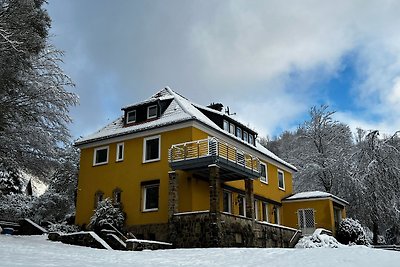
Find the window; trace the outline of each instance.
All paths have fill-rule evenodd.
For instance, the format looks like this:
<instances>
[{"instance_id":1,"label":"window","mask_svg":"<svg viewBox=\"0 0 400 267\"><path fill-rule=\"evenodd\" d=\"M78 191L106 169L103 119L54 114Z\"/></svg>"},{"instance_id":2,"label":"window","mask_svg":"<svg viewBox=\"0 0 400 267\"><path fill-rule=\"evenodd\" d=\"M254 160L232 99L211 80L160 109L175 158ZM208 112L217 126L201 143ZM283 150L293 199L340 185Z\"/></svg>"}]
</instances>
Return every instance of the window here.
<instances>
[{"instance_id":1,"label":"window","mask_svg":"<svg viewBox=\"0 0 400 267\"><path fill-rule=\"evenodd\" d=\"M103 147L95 148L94 153L93 165L95 166L97 165L106 164L108 163L108 159L109 147L107 146L105 147Z\"/></svg>"},{"instance_id":2,"label":"window","mask_svg":"<svg viewBox=\"0 0 400 267\"><path fill-rule=\"evenodd\" d=\"M128 111L126 115L126 122L127 124L130 123L136 122L136 110L132 110L134 111Z\"/></svg>"},{"instance_id":3,"label":"window","mask_svg":"<svg viewBox=\"0 0 400 267\"><path fill-rule=\"evenodd\" d=\"M146 185L143 186L143 211L147 212L148 211L157 211L159 206L159 181L158 183Z\"/></svg>"},{"instance_id":4,"label":"window","mask_svg":"<svg viewBox=\"0 0 400 267\"><path fill-rule=\"evenodd\" d=\"M244 216L246 216L246 204L245 197L242 195L238 195L238 201L239 215Z\"/></svg>"},{"instance_id":5,"label":"window","mask_svg":"<svg viewBox=\"0 0 400 267\"><path fill-rule=\"evenodd\" d=\"M120 204L121 202L121 194L122 190L119 188L117 188L113 190L113 196L114 204Z\"/></svg>"},{"instance_id":6,"label":"window","mask_svg":"<svg viewBox=\"0 0 400 267\"><path fill-rule=\"evenodd\" d=\"M313 233L315 229L315 219L314 210L312 209L299 209L297 213L298 213L298 223L299 227L302 231L304 235L308 235Z\"/></svg>"},{"instance_id":7,"label":"window","mask_svg":"<svg viewBox=\"0 0 400 267\"><path fill-rule=\"evenodd\" d=\"M242 137L242 132L241 128L237 127L236 130L236 136L241 139Z\"/></svg>"},{"instance_id":8,"label":"window","mask_svg":"<svg viewBox=\"0 0 400 267\"><path fill-rule=\"evenodd\" d=\"M252 144L253 146L254 144L254 138L252 134L249 134L249 138L248 143Z\"/></svg>"},{"instance_id":9,"label":"window","mask_svg":"<svg viewBox=\"0 0 400 267\"><path fill-rule=\"evenodd\" d=\"M118 144L117 145L116 156L116 160L117 162L122 161L123 161L124 157L124 143L120 143Z\"/></svg>"},{"instance_id":10,"label":"window","mask_svg":"<svg viewBox=\"0 0 400 267\"><path fill-rule=\"evenodd\" d=\"M278 187L283 190L285 190L284 176L284 172L280 170L278 170Z\"/></svg>"},{"instance_id":11,"label":"window","mask_svg":"<svg viewBox=\"0 0 400 267\"><path fill-rule=\"evenodd\" d=\"M264 183L268 183L267 170L267 165L261 162L260 163L260 181Z\"/></svg>"},{"instance_id":12,"label":"window","mask_svg":"<svg viewBox=\"0 0 400 267\"><path fill-rule=\"evenodd\" d=\"M254 200L254 208L255 220L259 220L259 213L258 200Z\"/></svg>"},{"instance_id":13,"label":"window","mask_svg":"<svg viewBox=\"0 0 400 267\"><path fill-rule=\"evenodd\" d=\"M149 119L156 118L157 116L157 105L152 105L154 106L149 106L147 110L147 119Z\"/></svg>"},{"instance_id":14,"label":"window","mask_svg":"<svg viewBox=\"0 0 400 267\"><path fill-rule=\"evenodd\" d=\"M280 224L280 208L276 206L274 206L274 223L276 224Z\"/></svg>"},{"instance_id":15,"label":"window","mask_svg":"<svg viewBox=\"0 0 400 267\"><path fill-rule=\"evenodd\" d=\"M268 203L264 202L262 202L262 216L263 221L268 222L269 222L268 206Z\"/></svg>"},{"instance_id":16,"label":"window","mask_svg":"<svg viewBox=\"0 0 400 267\"><path fill-rule=\"evenodd\" d=\"M103 199L103 195L105 194L101 191L97 191L95 194L94 207L97 208L99 201L100 203Z\"/></svg>"},{"instance_id":17,"label":"window","mask_svg":"<svg viewBox=\"0 0 400 267\"><path fill-rule=\"evenodd\" d=\"M223 129L228 132L229 132L229 122L225 120L223 120Z\"/></svg>"},{"instance_id":18,"label":"window","mask_svg":"<svg viewBox=\"0 0 400 267\"><path fill-rule=\"evenodd\" d=\"M150 137L144 138L143 157L143 161L144 163L149 162L160 160L160 136L152 136L154 137Z\"/></svg>"},{"instance_id":19,"label":"window","mask_svg":"<svg viewBox=\"0 0 400 267\"><path fill-rule=\"evenodd\" d=\"M235 128L234 124L230 123L230 127L229 131L231 134L235 134Z\"/></svg>"},{"instance_id":20,"label":"window","mask_svg":"<svg viewBox=\"0 0 400 267\"><path fill-rule=\"evenodd\" d=\"M246 142L248 142L248 134L245 130L243 133L243 140Z\"/></svg>"},{"instance_id":21,"label":"window","mask_svg":"<svg viewBox=\"0 0 400 267\"><path fill-rule=\"evenodd\" d=\"M231 207L232 209L231 205L232 206L231 204L232 196L231 192L225 191L223 191L223 211L226 212L231 213Z\"/></svg>"}]
</instances>

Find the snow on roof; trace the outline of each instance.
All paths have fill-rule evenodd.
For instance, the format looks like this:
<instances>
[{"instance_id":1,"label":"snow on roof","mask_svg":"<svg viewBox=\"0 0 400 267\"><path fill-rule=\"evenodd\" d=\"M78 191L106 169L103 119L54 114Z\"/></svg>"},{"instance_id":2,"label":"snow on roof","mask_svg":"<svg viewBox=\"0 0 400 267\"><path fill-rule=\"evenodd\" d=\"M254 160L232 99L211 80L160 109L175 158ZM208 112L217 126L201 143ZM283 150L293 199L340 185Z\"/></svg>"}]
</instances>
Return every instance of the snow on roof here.
<instances>
[{"instance_id":1,"label":"snow on roof","mask_svg":"<svg viewBox=\"0 0 400 267\"><path fill-rule=\"evenodd\" d=\"M199 110L199 108L210 110L206 107L198 104L195 104L168 87L165 87L145 101L131 105L125 106L122 110L126 109L144 104L166 99L172 99L171 103L158 119L134 125L124 128L123 115L98 131L92 134L77 140L75 144L80 145L91 142L102 140L107 138L119 136L150 129L173 124L194 119L199 121L217 131L234 139L251 148L284 165L293 170L298 170L294 166L281 159L263 146L257 141L256 146L252 146L234 135L223 130L216 124ZM212 110L222 115L225 113L213 110Z\"/></svg>"},{"instance_id":2,"label":"snow on roof","mask_svg":"<svg viewBox=\"0 0 400 267\"><path fill-rule=\"evenodd\" d=\"M307 199L326 198L331 198L335 200L340 203L348 205L349 203L343 199L340 198L330 193L319 191L309 191L307 192L303 192L297 193L284 199L285 200L298 200Z\"/></svg>"}]
</instances>

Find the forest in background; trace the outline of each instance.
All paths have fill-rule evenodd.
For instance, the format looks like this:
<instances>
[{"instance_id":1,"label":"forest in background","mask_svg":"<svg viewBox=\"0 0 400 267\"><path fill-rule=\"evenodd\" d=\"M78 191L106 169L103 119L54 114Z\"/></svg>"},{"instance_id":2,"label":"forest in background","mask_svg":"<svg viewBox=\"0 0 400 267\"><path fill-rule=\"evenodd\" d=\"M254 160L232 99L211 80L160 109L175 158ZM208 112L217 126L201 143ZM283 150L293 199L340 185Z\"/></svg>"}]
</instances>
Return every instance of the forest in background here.
<instances>
[{"instance_id":1,"label":"forest in background","mask_svg":"<svg viewBox=\"0 0 400 267\"><path fill-rule=\"evenodd\" d=\"M294 131L285 131L279 136L272 139L268 138L262 138L261 143L278 156L297 167L299 171L293 175L294 192L318 190L334 194L348 201L350 204L347 208L347 216L358 220L372 231L374 243L378 242L378 235L388 233L388 237L398 234L399 230L400 208L400 132L396 132L390 135L380 135L379 130L369 130L359 129L353 134L348 125L333 119L335 112L330 110L328 106L324 105L319 107L311 107L309 114L309 119L304 122Z\"/></svg>"}]
</instances>

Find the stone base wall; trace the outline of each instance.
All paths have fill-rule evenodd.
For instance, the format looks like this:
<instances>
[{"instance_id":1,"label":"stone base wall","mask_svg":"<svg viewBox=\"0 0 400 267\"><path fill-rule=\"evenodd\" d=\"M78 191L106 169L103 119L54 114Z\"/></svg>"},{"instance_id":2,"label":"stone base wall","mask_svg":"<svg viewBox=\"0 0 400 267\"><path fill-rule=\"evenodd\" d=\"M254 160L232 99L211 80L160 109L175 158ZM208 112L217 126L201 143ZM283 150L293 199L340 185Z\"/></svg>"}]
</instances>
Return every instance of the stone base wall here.
<instances>
[{"instance_id":1,"label":"stone base wall","mask_svg":"<svg viewBox=\"0 0 400 267\"><path fill-rule=\"evenodd\" d=\"M272 224L254 221L252 219L224 213L218 213L216 223L215 214L211 216L209 211L203 212L194 212L175 214L172 218L169 223L163 224L138 225L128 227L127 230L135 235L139 239L154 240L172 243L173 247L180 248L221 247L289 247L291 238L296 234L296 229L286 227Z\"/></svg>"},{"instance_id":2,"label":"stone base wall","mask_svg":"<svg viewBox=\"0 0 400 267\"><path fill-rule=\"evenodd\" d=\"M135 225L126 227L127 232L131 232L137 239L154 240L166 242L170 242L169 239L169 225L170 224L167 223L163 224L157 224Z\"/></svg>"},{"instance_id":3,"label":"stone base wall","mask_svg":"<svg viewBox=\"0 0 400 267\"><path fill-rule=\"evenodd\" d=\"M290 240L296 233L295 229L254 221L248 218L222 213L219 214L220 222L216 224L211 220L208 212L192 214L194 213L174 215L170 227L170 238L169 242L173 243L174 247L184 248L193 247L283 247L289 247ZM211 237L216 226L219 232L217 243Z\"/></svg>"}]
</instances>

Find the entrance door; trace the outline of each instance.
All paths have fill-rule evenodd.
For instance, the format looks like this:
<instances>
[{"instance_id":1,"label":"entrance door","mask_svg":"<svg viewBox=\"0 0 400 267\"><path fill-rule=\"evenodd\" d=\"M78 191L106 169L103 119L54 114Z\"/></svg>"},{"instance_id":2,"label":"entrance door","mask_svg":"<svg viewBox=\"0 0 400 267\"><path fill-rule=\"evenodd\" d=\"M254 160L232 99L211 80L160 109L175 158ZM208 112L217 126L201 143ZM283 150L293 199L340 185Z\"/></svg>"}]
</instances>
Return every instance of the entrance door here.
<instances>
[{"instance_id":1,"label":"entrance door","mask_svg":"<svg viewBox=\"0 0 400 267\"><path fill-rule=\"evenodd\" d=\"M302 209L298 210L298 224L304 236L305 235L311 235L315 230L315 221L314 210L312 209Z\"/></svg>"}]
</instances>

